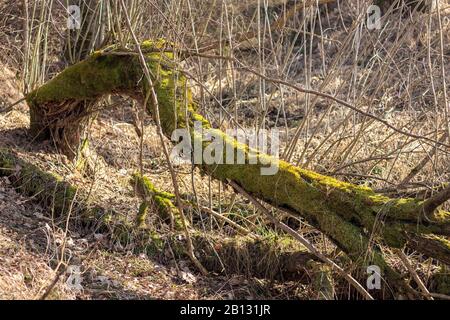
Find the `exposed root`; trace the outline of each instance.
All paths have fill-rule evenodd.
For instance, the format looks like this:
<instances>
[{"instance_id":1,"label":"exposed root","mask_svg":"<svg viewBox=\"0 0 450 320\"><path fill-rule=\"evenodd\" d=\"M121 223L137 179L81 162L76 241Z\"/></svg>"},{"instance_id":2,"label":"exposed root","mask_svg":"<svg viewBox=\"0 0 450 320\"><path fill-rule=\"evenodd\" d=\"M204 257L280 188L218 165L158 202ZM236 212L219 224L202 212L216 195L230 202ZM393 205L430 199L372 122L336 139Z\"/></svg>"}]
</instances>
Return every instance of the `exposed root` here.
<instances>
[{"instance_id":1,"label":"exposed root","mask_svg":"<svg viewBox=\"0 0 450 320\"><path fill-rule=\"evenodd\" d=\"M169 246L178 258L187 258L185 238L179 233L162 235L149 229L145 224L145 216L148 212L148 205L141 206L141 213L138 217L138 227L113 212L106 210L99 204L88 205L85 201L87 192L81 188L71 185L55 174L46 172L34 165L24 161L10 151L0 149L0 176L8 176L15 188L20 192L35 199L45 208L52 211L54 217L66 217L72 209L71 216L83 224L96 226L97 230L110 234L113 240L120 242L123 246L133 243L136 251L145 252L150 256L161 261L167 261L167 250ZM304 272L308 261L317 259L305 249L289 238L267 238L256 240L251 237L239 236L231 238L226 238L194 230L192 237L200 262L210 271L221 273L241 274L247 276L274 279L309 279ZM155 194L171 199L171 194L155 190Z\"/></svg>"}]
</instances>

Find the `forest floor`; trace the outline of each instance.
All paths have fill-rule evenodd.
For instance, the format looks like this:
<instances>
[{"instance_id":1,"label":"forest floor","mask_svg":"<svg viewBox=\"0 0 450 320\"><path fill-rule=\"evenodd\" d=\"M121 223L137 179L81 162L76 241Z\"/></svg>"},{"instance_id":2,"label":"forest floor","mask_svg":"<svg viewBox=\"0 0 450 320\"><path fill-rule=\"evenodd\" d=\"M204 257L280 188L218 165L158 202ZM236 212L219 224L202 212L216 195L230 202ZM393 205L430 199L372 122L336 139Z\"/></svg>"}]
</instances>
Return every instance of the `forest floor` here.
<instances>
[{"instance_id":1,"label":"forest floor","mask_svg":"<svg viewBox=\"0 0 450 320\"><path fill-rule=\"evenodd\" d=\"M132 243L124 247L111 240L107 235L54 222L51 210L39 206L32 197L25 197L17 192L6 177L0 179L0 299L96 299L309 299L317 297L311 286L297 281L280 282L226 273L201 276L188 261L173 259L169 252L164 263L153 257L137 253ZM296 129L303 126L297 148L290 162L351 182L398 194L397 185L428 153L431 146L391 132L375 121L360 121L359 116L318 99L311 113L306 107L312 98L299 92L280 94L279 86L267 83L267 110L261 111L260 78L238 70L236 75L224 74L221 82L229 84L235 75L239 100L235 104L241 125L248 125L260 116L269 127L275 124L287 132L282 142L287 143L295 134ZM382 43L378 52L372 51L370 36L362 37L359 52L352 45L336 69L328 70L332 76L325 89L358 104L399 128L413 128L419 133L434 132L443 104L442 86L439 79L438 35L434 32L432 53L437 101L435 106L426 62L425 27L403 32L391 27L402 36ZM93 171L88 174L75 170L67 158L56 153L51 141L35 144L28 135L29 111L25 103L18 104L9 112L0 112L0 148L8 148L25 161L37 165L40 169L57 174L70 183L91 191L102 206L121 213L133 221L141 202L130 183L130 176L140 168L141 142L132 123L138 107L121 97L109 97L101 102L109 107L91 120L88 132L94 162ZM0 109L20 100L22 78L20 30L22 26L17 1L0 0L0 11L9 13L0 18ZM351 17L345 10L342 15L330 9L327 33L329 40L320 46L315 42L308 62L303 57L286 54L288 46L282 49L280 55L292 60L287 76L294 83L304 83L310 75L313 89L321 86L323 79L322 64L329 66L339 54L338 47L348 35L339 23L351 24ZM245 211L250 225L265 226L255 209L242 198L237 198L243 207L237 208L232 190L193 171L192 176L188 165L177 168L181 194L192 197L194 188L201 205L221 211L229 209ZM157 187L165 191L173 191L171 179L154 125L146 118L142 148L143 170ZM435 186L450 181L450 155L440 150L414 179L403 195L414 197L426 194ZM337 256L334 245L320 233L302 221L295 221L300 233L333 259ZM426 285L438 268L432 260L410 251L409 257ZM222 92L214 64L207 63L203 72L212 76L204 81L211 91ZM50 44L51 76L59 69L57 54L61 54L61 44L60 39ZM217 126L217 115L222 111L210 100L204 111ZM81 269L81 288L73 285L74 273L66 270L68 266ZM397 257L387 250L388 261L403 273L407 272ZM240 58L250 64L257 56L253 50L242 50ZM223 237L232 237L237 233L227 225L218 228L214 225ZM343 298L348 298L349 284L338 278L337 283ZM447 60L450 53L448 32L444 40ZM224 85L223 94L232 96L232 85ZM353 49L362 62L354 65ZM203 230L212 229L212 218ZM280 115L280 105L284 106L284 120ZM230 113L234 112L232 103L228 106L224 103ZM450 73L447 69L447 88L450 83ZM279 74L269 68L266 73ZM394 61L406 61L400 65Z\"/></svg>"},{"instance_id":2,"label":"forest floor","mask_svg":"<svg viewBox=\"0 0 450 320\"><path fill-rule=\"evenodd\" d=\"M236 275L222 275L212 274L206 277L190 270L188 261L177 261L164 265L144 254L134 255L132 245L124 247L110 241L103 234L89 233L55 224L51 218L52 214L35 203L32 197L21 196L11 185L7 177L0 178L0 299L36 299L44 297L58 299L238 299L302 297L308 293L302 284L292 283L276 284L260 279L251 279ZM19 154L21 158L49 172L57 173L73 184L91 189L101 198L100 202L107 208L133 215L137 214L140 200L135 194L129 182L130 176L136 168L139 155L139 141L132 125L113 112L106 112L92 123L93 147L102 159L99 170L88 178L71 168L65 157L56 154L50 144L35 146L26 134L30 123L27 105L21 104L8 113L0 115L0 148L7 148ZM163 161L154 127L146 126L144 157L150 160L144 164L153 169L148 176L159 186L170 185L170 174L162 165ZM13 103L19 96L14 74L4 67L0 79L0 97L6 105ZM182 190L189 186L190 173L182 175ZM81 275L81 290L73 284L73 276ZM80 274L66 269L68 265L76 268L80 267ZM121 113L126 118L132 111L125 108ZM66 263L66 267L58 266L62 260ZM198 185L199 190L207 187ZM46 293L51 288L50 294Z\"/></svg>"},{"instance_id":3,"label":"forest floor","mask_svg":"<svg viewBox=\"0 0 450 320\"><path fill-rule=\"evenodd\" d=\"M80 291L65 284L70 274L59 275L60 279L51 293L51 297L60 299L89 298L163 298L167 299L186 298L213 297L215 292L210 289L211 285L205 286L202 279L196 279L193 284L186 283L175 271L151 261L145 256L131 256L124 250L109 251L101 242L100 236L89 239L69 230L66 238L64 230L52 224L49 213L34 203L31 199L18 194L5 176L0 182L0 297L7 299L33 299L40 298L52 284L59 274L55 270L61 255L57 250L64 238L67 245L65 249L71 257L71 263L81 267L82 287ZM12 147L26 154L22 148L29 146L30 142L26 137L26 129L28 125L28 109L23 105L0 118L0 147ZM17 97L18 91L15 87L13 74L2 67L3 75L0 79L0 97L9 103ZM54 154L45 159L45 153L40 153L47 165L58 166L59 161Z\"/></svg>"}]
</instances>

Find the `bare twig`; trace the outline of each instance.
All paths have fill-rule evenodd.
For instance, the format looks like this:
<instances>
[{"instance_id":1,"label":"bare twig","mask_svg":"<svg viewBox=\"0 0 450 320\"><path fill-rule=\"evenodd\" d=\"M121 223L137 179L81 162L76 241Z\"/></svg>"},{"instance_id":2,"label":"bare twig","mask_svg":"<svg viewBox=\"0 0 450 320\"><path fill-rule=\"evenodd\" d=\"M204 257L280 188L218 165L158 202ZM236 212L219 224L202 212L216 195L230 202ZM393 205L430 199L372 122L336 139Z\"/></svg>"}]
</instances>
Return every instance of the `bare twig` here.
<instances>
[{"instance_id":1,"label":"bare twig","mask_svg":"<svg viewBox=\"0 0 450 320\"><path fill-rule=\"evenodd\" d=\"M284 14L270 24L270 30L275 31L280 30L286 23L294 14L298 13L305 7L309 7L313 5L318 5L330 3L337 0L307 0L305 1L298 1ZM243 33L234 36L239 45L241 43L250 41L258 37L259 32L255 31L251 31ZM196 52L207 52L219 48L222 44L226 44L229 39L223 39L214 42L214 43L202 47Z\"/></svg>"},{"instance_id":2,"label":"bare twig","mask_svg":"<svg viewBox=\"0 0 450 320\"><path fill-rule=\"evenodd\" d=\"M433 157L436 153L438 149L435 145L427 154L410 172L400 183L398 186L399 188L409 183L425 166ZM447 132L445 132L441 137L439 140L440 143L444 143L447 138Z\"/></svg>"},{"instance_id":3,"label":"bare twig","mask_svg":"<svg viewBox=\"0 0 450 320\"><path fill-rule=\"evenodd\" d=\"M276 225L289 234L303 245L315 255L325 263L329 265L333 269L346 279L365 299L370 300L374 300L372 296L366 291L362 285L357 282L351 275L346 272L339 266L330 259L323 254L316 248L306 239L297 232L285 224L279 221L258 201L238 185L232 181L228 179L228 183L237 191L243 195L248 199L261 211L268 216L271 221Z\"/></svg>"},{"instance_id":4,"label":"bare twig","mask_svg":"<svg viewBox=\"0 0 450 320\"><path fill-rule=\"evenodd\" d=\"M176 173L175 172L172 165L167 147L164 140L159 112L159 107L158 100L148 66L139 44L139 42L134 32L123 0L121 0L120 3L126 19L127 26L134 41L139 54L139 58L147 81L148 81L150 96L154 110L154 116L157 127L157 131L170 172L176 198L176 203L179 210L188 245L188 253L191 259L200 272L205 275L209 273L207 271L202 265L195 255L193 245L186 222L186 218L183 211Z\"/></svg>"},{"instance_id":5,"label":"bare twig","mask_svg":"<svg viewBox=\"0 0 450 320\"><path fill-rule=\"evenodd\" d=\"M261 238L261 237L257 235L246 229L240 225L221 214L220 214L213 210L207 207L201 206L200 207L201 210L210 214L218 219L222 220L227 223L233 227L239 232L245 235L249 235L253 238L257 239Z\"/></svg>"},{"instance_id":6,"label":"bare twig","mask_svg":"<svg viewBox=\"0 0 450 320\"><path fill-rule=\"evenodd\" d=\"M294 84L288 81L267 76L245 65L240 61L233 57L228 57L216 55L189 53L191 55L214 59L221 59L233 61L239 65L241 69L251 73L267 81L288 87L302 93L311 94L333 101L358 113L369 118L381 123L392 130L403 135L413 138L425 141L448 148L450 148L450 145L443 142L432 139L422 135L418 135L398 128L392 125L387 121L370 113L360 109L348 102L330 94L312 89L305 88L299 85Z\"/></svg>"},{"instance_id":7,"label":"bare twig","mask_svg":"<svg viewBox=\"0 0 450 320\"><path fill-rule=\"evenodd\" d=\"M13 107L26 100L26 98L24 97L8 106L2 110L0 110L1 113L5 113L10 112L13 108Z\"/></svg>"},{"instance_id":8,"label":"bare twig","mask_svg":"<svg viewBox=\"0 0 450 320\"><path fill-rule=\"evenodd\" d=\"M437 7L437 12L439 31L439 35L441 66L441 70L443 90L444 100L444 115L446 126L447 134L447 138L450 139L450 115L449 113L450 105L447 98L446 80L445 73L444 50L443 30L441 18L440 4L438 2Z\"/></svg>"},{"instance_id":9,"label":"bare twig","mask_svg":"<svg viewBox=\"0 0 450 320\"><path fill-rule=\"evenodd\" d=\"M240 64L242 69L252 73L270 82L280 84L293 89L299 92L316 95L331 100L356 112L374 120L381 123L392 130L403 135L411 137L417 139L423 140L449 148L450 148L450 145L444 143L424 136L418 135L399 129L392 125L387 121L367 112L360 109L348 102L332 95L327 93L305 88L287 81L266 76L244 65L236 59L232 59Z\"/></svg>"}]
</instances>

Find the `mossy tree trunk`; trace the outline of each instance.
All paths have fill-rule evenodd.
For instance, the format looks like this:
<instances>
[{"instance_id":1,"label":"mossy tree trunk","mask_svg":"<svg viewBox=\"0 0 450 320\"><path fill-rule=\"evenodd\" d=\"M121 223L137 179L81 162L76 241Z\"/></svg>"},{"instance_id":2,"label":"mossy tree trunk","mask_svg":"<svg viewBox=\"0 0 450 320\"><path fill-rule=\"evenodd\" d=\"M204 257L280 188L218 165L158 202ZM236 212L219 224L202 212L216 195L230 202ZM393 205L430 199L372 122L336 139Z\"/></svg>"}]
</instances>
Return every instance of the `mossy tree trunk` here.
<instances>
[{"instance_id":1,"label":"mossy tree trunk","mask_svg":"<svg viewBox=\"0 0 450 320\"><path fill-rule=\"evenodd\" d=\"M385 9L390 8L388 7L394 6L394 8L400 8L403 6L405 6L412 10L416 9L414 10L425 12L429 10L435 5L436 5L437 1L435 0L374 0L373 3Z\"/></svg>"},{"instance_id":2,"label":"mossy tree trunk","mask_svg":"<svg viewBox=\"0 0 450 320\"><path fill-rule=\"evenodd\" d=\"M302 217L325 234L355 261L364 265L376 264L392 279L399 278L385 262L380 251L374 246L372 240L379 240L391 247L402 248L409 240L426 237L429 245L433 244L438 251L431 252L413 240L409 244L419 251L447 262L450 255L450 244L446 238L450 233L450 213L439 209L424 217L423 211L424 201L409 198L405 199L390 198L376 193L369 188L348 183L279 161L267 155L251 152L247 145L240 144L219 130L213 130L214 134L224 139L224 160L227 152L243 152L247 164L198 164L200 170L224 182L232 181L257 198ZM147 101L148 88L138 58L134 52L110 48L100 52L96 52L86 60L68 68L44 85L27 96L27 101L31 111L31 133L38 137L61 136L61 132L70 136L61 143L68 143L70 149L78 149L77 126L89 116L89 110L71 109L72 104L78 106L77 102L85 100L94 102L104 95L114 93L127 95L141 102ZM187 81L183 74L177 71L173 62L173 54L169 44L161 40L155 42L146 41L141 46L153 78L159 105L163 133L170 138L173 130L179 128L193 128L194 121L200 121L205 128L210 128L209 122L196 112L197 107L187 87ZM261 168L267 167L267 163L276 163L279 169L275 175L261 175ZM251 157L263 158L265 164L248 164ZM191 129L192 144L200 139ZM149 102L146 109L152 114L153 107ZM210 142L199 142L205 148Z\"/></svg>"}]
</instances>

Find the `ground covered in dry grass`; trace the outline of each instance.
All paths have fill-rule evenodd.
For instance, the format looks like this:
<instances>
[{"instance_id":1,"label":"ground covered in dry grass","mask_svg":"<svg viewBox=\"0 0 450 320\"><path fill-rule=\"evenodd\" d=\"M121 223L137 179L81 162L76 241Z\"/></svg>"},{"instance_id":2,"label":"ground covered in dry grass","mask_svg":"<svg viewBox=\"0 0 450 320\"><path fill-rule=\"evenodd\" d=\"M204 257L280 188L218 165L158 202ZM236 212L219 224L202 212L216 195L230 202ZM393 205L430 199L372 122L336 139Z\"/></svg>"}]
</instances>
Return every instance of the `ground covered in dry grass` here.
<instances>
[{"instance_id":1,"label":"ground covered in dry grass","mask_svg":"<svg viewBox=\"0 0 450 320\"><path fill-rule=\"evenodd\" d=\"M335 6L321 7L320 16L312 10L289 21L277 33L271 34L266 29L259 40L233 44L232 54L244 64L263 74L334 94L396 127L435 139L443 135L444 83L450 93L450 74L448 64L450 54L449 21L444 19L443 52L440 47L440 35L436 28L436 18L417 14L410 17L397 13L385 21L387 27L381 31L369 32L352 24L357 15L355 6L345 3L341 11ZM241 126L276 128L281 130L282 148L281 155L293 163L358 184L364 184L391 195L426 197L450 180L450 154L447 150L389 130L382 124L329 101L296 91L245 71L237 64L219 59L195 58L182 63L194 79L191 83L204 113L215 126L224 129L234 126L236 120ZM176 259L169 251L163 261L137 252L132 240L125 247L110 239L109 235L83 228L52 219L52 213L36 204L31 197L24 197L17 193L5 177L0 182L0 298L15 299L59 298L64 299L135 299L258 298L294 299L318 298L310 284L298 281L277 281L224 273L200 276L188 261ZM130 183L130 176L142 166L146 175L162 190L173 191L171 180L153 123L145 118L143 141L136 133L136 118L140 107L121 97L109 97L102 102L108 109L92 118L88 131L93 164L89 172L80 172L63 156L56 153L51 141L36 145L28 135L29 117L27 106L23 103L0 115L0 148L12 149L24 160L37 165L43 170L56 173L71 183L91 191L97 202L133 221L141 202ZM252 232L269 238L279 231L259 215L251 204L225 186L200 175L189 166L178 166L181 194L187 199L198 198L198 205L207 207L236 220ZM20 99L22 77L20 11L14 1L0 0L0 8L5 14L0 22L0 109ZM233 3L226 15L223 6L218 5L211 15L204 13L199 4L193 14L185 8L188 22L184 29L189 31L191 22L205 33L201 43L212 41L225 32L223 18L235 26L231 33L257 28L252 5L242 7ZM297 230L330 257L351 271L354 266L340 260L340 254L330 241L303 221L279 212L274 213ZM225 238L238 234L234 228L192 207L186 211L190 222L203 231L214 232ZM406 253L425 284L433 289L432 275L441 267L437 262L412 252ZM151 21L144 20L138 33L141 38L156 38L181 25L167 25L160 16ZM49 69L43 78L48 79L65 65L59 60L61 40L54 29L49 51ZM83 291L76 291L65 282L71 275L65 271L68 265L81 266ZM336 275L336 298L351 297L348 284ZM147 222L159 233L169 232L167 225L158 220L156 212L152 211ZM406 275L406 269L395 255L384 247L390 263ZM417 164L427 156L431 159L411 180L403 181ZM267 13L267 19L275 19L283 9L281 5ZM184 43L193 48L193 35L186 31ZM441 70L441 52L447 68L444 79ZM448 17L449 9L444 7L442 14ZM303 16L307 22L304 31Z\"/></svg>"}]
</instances>

